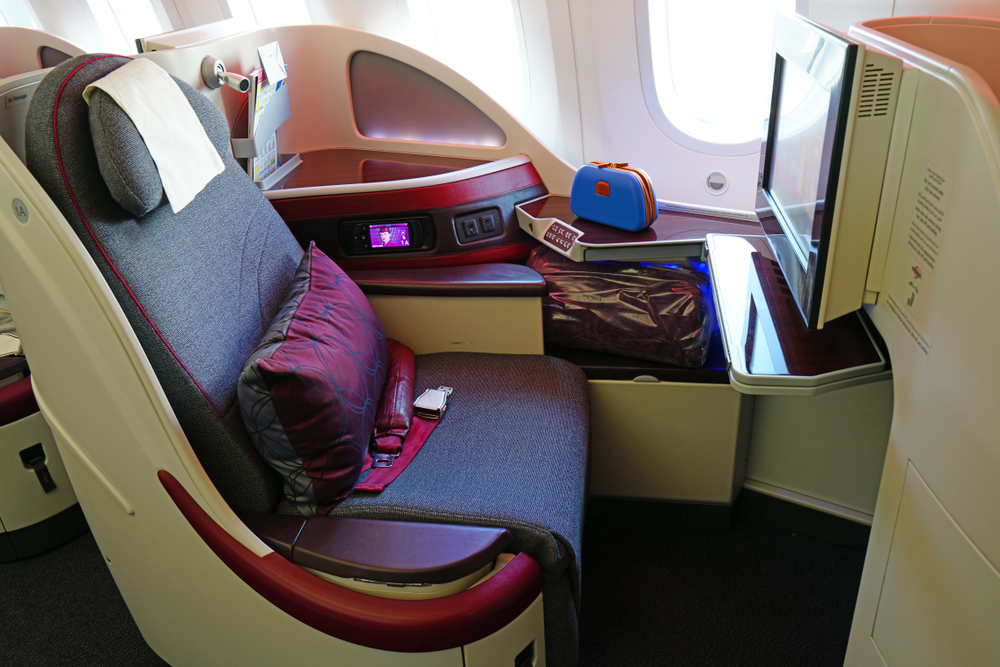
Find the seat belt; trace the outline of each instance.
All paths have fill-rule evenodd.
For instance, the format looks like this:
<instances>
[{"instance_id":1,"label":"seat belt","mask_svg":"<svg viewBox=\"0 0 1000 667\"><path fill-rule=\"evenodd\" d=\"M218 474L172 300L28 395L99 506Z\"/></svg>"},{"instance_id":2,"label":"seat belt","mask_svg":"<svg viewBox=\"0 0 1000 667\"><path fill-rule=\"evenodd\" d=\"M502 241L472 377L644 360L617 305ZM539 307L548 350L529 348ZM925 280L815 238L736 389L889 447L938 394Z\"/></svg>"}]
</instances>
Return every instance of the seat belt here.
<instances>
[{"instance_id":1,"label":"seat belt","mask_svg":"<svg viewBox=\"0 0 1000 667\"><path fill-rule=\"evenodd\" d=\"M375 461L370 451L366 457L362 472L372 469L371 473L361 482L355 485L354 491L381 492L396 479L417 454L440 420L436 420L414 417L410 428L398 453L394 455L390 465L378 466L373 465Z\"/></svg>"},{"instance_id":2,"label":"seat belt","mask_svg":"<svg viewBox=\"0 0 1000 667\"><path fill-rule=\"evenodd\" d=\"M417 400L413 400L413 389L415 378L415 358L411 349L391 338L388 342L389 371L377 411L374 442L367 452L361 472L372 471L364 481L355 485L353 491L381 492L396 479L417 454L440 420L447 406L447 398L452 392L451 387L441 387L437 390L427 390Z\"/></svg>"}]
</instances>

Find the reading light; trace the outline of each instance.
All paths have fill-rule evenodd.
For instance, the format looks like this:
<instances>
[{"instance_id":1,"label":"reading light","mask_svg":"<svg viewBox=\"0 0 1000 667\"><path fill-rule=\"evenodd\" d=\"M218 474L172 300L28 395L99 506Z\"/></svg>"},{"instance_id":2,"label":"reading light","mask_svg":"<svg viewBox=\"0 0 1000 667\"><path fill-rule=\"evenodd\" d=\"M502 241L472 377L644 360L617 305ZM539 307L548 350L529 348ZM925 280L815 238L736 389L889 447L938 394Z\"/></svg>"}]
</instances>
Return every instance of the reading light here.
<instances>
[{"instance_id":1,"label":"reading light","mask_svg":"<svg viewBox=\"0 0 1000 667\"><path fill-rule=\"evenodd\" d=\"M245 93L249 91L250 83L249 79L238 74L226 71L224 63L219 59L211 56L207 56L202 60L201 70L203 81L209 89L218 89L224 84L229 86L241 93Z\"/></svg>"}]
</instances>

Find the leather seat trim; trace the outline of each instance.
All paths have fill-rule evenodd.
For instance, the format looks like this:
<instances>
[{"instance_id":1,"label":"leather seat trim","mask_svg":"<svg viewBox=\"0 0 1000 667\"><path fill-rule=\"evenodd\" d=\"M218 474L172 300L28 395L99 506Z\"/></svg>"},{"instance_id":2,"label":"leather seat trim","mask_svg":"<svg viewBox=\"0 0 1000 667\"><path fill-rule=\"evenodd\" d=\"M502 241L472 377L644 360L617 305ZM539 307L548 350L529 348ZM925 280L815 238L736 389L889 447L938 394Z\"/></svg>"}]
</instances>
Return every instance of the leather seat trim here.
<instances>
[{"instance_id":1,"label":"leather seat trim","mask_svg":"<svg viewBox=\"0 0 1000 667\"><path fill-rule=\"evenodd\" d=\"M522 265L501 263L489 263L464 266L425 268L416 269L410 268L359 270L348 271L348 275L354 280L365 294L419 296L502 297L522 297L545 296L547 292L545 279L533 269Z\"/></svg>"},{"instance_id":2,"label":"leather seat trim","mask_svg":"<svg viewBox=\"0 0 1000 667\"><path fill-rule=\"evenodd\" d=\"M284 612L319 631L342 640L380 650L403 652L426 652L444 650L472 643L491 635L512 622L536 600L541 592L541 568L534 559L523 552L491 578L474 587L453 595L429 600L398 600L374 597L344 588L308 573L275 552L259 557L230 535L205 512L171 473L159 469L158 478L169 496L205 544L246 584Z\"/></svg>"}]
</instances>

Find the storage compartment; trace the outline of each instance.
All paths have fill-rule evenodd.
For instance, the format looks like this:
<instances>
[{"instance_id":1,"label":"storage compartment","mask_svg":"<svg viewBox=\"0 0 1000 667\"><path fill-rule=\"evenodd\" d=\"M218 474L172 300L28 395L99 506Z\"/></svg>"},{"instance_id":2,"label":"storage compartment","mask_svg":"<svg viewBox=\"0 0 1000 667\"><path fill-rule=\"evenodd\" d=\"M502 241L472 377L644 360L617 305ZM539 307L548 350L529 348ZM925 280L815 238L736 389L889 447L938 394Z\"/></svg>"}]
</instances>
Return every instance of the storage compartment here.
<instances>
[{"instance_id":1,"label":"storage compartment","mask_svg":"<svg viewBox=\"0 0 1000 667\"><path fill-rule=\"evenodd\" d=\"M638 381L591 380L589 384L591 407L591 470L590 491L591 495L705 503L732 504L744 481L752 410L754 398L739 393L726 384L703 384Z\"/></svg>"},{"instance_id":2,"label":"storage compartment","mask_svg":"<svg viewBox=\"0 0 1000 667\"><path fill-rule=\"evenodd\" d=\"M590 495L595 496L689 503L731 505L744 481L754 397L741 394L730 387L723 347L715 330L704 366L693 369L547 344L545 353L571 362L583 369L589 381L591 425L591 452Z\"/></svg>"},{"instance_id":3,"label":"storage compartment","mask_svg":"<svg viewBox=\"0 0 1000 667\"><path fill-rule=\"evenodd\" d=\"M708 276L687 260L671 264L630 263L620 262L578 263L544 247L536 247L526 265L545 277L548 293L542 302L546 341L568 347L604 352L696 369L705 363L714 322Z\"/></svg>"}]
</instances>

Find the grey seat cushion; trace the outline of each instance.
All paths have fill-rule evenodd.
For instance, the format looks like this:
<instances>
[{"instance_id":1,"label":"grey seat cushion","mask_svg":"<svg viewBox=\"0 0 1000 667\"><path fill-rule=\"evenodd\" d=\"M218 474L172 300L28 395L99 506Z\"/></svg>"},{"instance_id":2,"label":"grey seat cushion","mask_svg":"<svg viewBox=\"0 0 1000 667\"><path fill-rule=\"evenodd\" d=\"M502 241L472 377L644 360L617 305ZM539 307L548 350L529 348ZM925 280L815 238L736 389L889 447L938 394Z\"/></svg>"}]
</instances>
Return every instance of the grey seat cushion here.
<instances>
[{"instance_id":1,"label":"grey seat cushion","mask_svg":"<svg viewBox=\"0 0 1000 667\"><path fill-rule=\"evenodd\" d=\"M514 535L513 551L524 551L536 559L542 567L547 642L550 646L548 665L555 667L576 664L576 617L579 601L581 534L587 469L589 412L587 381L579 367L552 357L453 353L417 356L416 393L443 385L454 387L446 414L412 462L388 488L380 494L354 493L332 511L330 515L505 527Z\"/></svg>"},{"instance_id":2,"label":"grey seat cushion","mask_svg":"<svg viewBox=\"0 0 1000 667\"><path fill-rule=\"evenodd\" d=\"M153 210L162 203L165 193L156 165L136 127L110 95L101 89L94 89L90 101L89 120L96 155L101 174L113 198L125 209L137 217L141 217Z\"/></svg>"}]
</instances>

